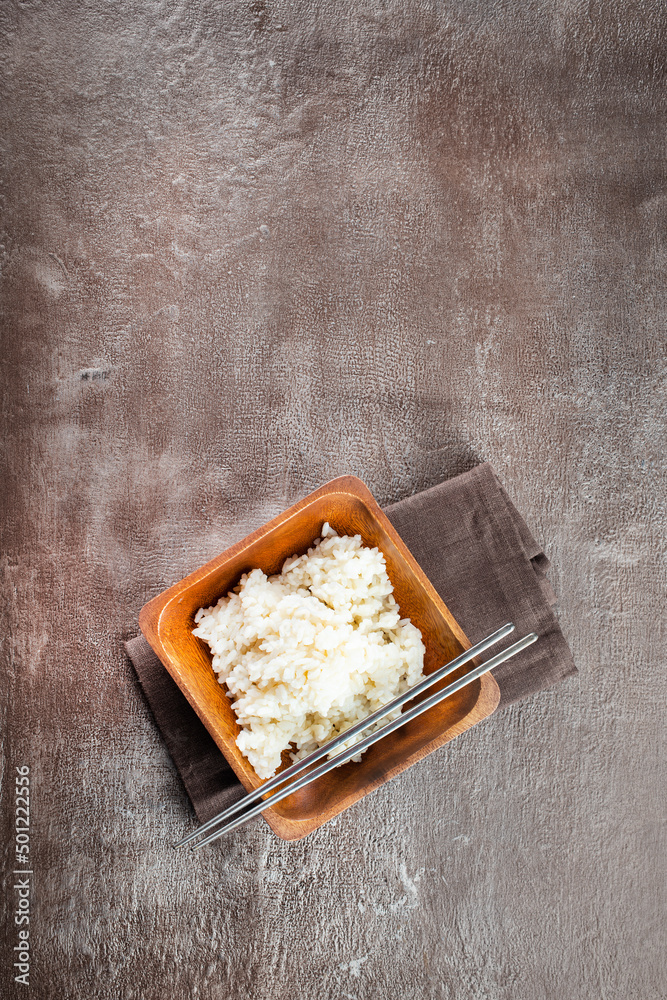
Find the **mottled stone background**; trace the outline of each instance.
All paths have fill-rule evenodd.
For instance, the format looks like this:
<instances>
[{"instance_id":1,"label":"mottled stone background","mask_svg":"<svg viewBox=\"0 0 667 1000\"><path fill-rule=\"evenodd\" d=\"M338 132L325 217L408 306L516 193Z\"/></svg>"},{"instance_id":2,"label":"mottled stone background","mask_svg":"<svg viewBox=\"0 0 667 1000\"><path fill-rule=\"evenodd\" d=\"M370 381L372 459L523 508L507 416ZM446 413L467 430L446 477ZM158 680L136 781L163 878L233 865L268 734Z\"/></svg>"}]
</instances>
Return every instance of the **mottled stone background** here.
<instances>
[{"instance_id":1,"label":"mottled stone background","mask_svg":"<svg viewBox=\"0 0 667 1000\"><path fill-rule=\"evenodd\" d=\"M2 0L2 38L3 578L3 839L8 898L11 902L13 768L32 766L34 876L31 987L12 986L12 918L1 958L5 996L118 1000L339 1000L661 1000L665 997L664 896L664 512L667 15L662 1L376 0L355 5L336 0ZM260 822L192 858L171 852L169 842L193 827L193 815L122 651L143 602L313 488L341 472L358 474L385 504L424 488L488 459L552 559L561 620L581 673L560 687L498 714L300 843L282 843Z\"/></svg>"}]
</instances>

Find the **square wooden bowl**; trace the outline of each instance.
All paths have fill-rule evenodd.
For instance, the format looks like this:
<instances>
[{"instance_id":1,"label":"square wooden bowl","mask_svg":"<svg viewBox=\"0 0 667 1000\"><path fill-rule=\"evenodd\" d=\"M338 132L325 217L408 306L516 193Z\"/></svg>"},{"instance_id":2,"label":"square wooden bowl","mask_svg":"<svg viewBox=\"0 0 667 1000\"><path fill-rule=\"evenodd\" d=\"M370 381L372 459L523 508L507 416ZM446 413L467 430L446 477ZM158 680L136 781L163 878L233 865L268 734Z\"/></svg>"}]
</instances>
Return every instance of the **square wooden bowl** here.
<instances>
[{"instance_id":1,"label":"square wooden bowl","mask_svg":"<svg viewBox=\"0 0 667 1000\"><path fill-rule=\"evenodd\" d=\"M351 475L334 479L146 604L138 617L142 632L210 733L248 792L263 784L234 742L240 730L229 701L212 668L209 647L192 633L195 612L201 607L210 606L234 587L243 573L259 566L268 575L279 572L286 557L305 552L319 535L325 520L340 534L359 534L366 545L378 547L383 554L402 616L409 617L420 631L426 648L424 671L430 673L471 646L469 641L363 482ZM406 769L493 712L499 702L499 689L489 673L367 750L360 763L349 762L262 813L271 827L282 839L293 840L305 836L389 779ZM469 663L445 683L471 669Z\"/></svg>"}]
</instances>

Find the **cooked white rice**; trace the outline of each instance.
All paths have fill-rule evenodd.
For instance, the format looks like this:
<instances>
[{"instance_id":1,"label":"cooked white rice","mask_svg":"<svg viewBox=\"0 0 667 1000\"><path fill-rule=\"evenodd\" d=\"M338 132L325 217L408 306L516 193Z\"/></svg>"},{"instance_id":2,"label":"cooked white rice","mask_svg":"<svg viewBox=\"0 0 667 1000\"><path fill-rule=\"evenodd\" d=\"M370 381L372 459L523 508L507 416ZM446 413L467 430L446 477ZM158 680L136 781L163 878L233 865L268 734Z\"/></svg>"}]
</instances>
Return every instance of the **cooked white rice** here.
<instances>
[{"instance_id":1,"label":"cooked white rice","mask_svg":"<svg viewBox=\"0 0 667 1000\"><path fill-rule=\"evenodd\" d=\"M320 538L305 555L288 557L280 574L268 578L260 568L244 574L236 588L214 606L196 612L194 634L208 642L219 683L225 683L241 728L236 744L261 778L271 777L280 766L282 751L292 749L292 758L299 760L422 679L424 648L418 628L400 615L381 551L363 545L360 536L340 536L325 522ZM376 726L400 715L399 710Z\"/></svg>"}]
</instances>

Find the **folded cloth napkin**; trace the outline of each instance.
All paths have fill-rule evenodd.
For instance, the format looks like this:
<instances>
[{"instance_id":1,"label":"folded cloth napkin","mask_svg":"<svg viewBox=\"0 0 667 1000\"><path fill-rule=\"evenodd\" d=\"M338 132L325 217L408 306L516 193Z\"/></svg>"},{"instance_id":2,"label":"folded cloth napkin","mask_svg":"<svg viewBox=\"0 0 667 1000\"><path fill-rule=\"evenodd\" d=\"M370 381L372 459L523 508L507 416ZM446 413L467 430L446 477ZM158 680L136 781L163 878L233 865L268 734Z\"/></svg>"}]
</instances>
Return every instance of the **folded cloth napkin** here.
<instances>
[{"instance_id":1,"label":"folded cloth napkin","mask_svg":"<svg viewBox=\"0 0 667 1000\"><path fill-rule=\"evenodd\" d=\"M556 599L545 573L550 563L505 492L489 463L387 507L385 512L473 645L509 620L516 624L515 638L536 631L540 640L494 671L503 706L556 683L577 671L552 609ZM145 639L141 635L125 644L149 705L198 816L202 822L219 812L241 793L239 783L220 751Z\"/></svg>"}]
</instances>

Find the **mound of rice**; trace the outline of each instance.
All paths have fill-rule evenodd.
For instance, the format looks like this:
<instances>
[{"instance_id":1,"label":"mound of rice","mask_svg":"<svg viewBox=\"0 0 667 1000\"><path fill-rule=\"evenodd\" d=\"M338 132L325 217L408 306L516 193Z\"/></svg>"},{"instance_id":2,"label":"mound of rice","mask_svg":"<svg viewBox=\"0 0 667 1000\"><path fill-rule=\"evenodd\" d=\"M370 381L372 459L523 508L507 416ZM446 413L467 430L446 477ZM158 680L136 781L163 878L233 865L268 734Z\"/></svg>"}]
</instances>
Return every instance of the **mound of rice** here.
<instances>
[{"instance_id":1,"label":"mound of rice","mask_svg":"<svg viewBox=\"0 0 667 1000\"><path fill-rule=\"evenodd\" d=\"M219 682L226 684L241 730L236 743L261 778L271 777L280 765L282 751L292 748L292 759L299 760L422 679L424 648L420 632L408 619L401 619L381 551L363 545L360 536L340 536L325 522L320 537L305 555L287 558L280 574L269 578L258 568L243 576L236 588L212 607L196 612L194 634L208 642ZM399 715L400 710L376 724L376 728Z\"/></svg>"}]
</instances>

